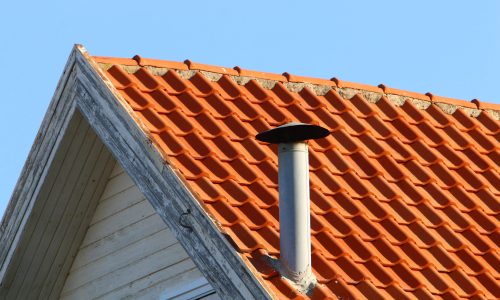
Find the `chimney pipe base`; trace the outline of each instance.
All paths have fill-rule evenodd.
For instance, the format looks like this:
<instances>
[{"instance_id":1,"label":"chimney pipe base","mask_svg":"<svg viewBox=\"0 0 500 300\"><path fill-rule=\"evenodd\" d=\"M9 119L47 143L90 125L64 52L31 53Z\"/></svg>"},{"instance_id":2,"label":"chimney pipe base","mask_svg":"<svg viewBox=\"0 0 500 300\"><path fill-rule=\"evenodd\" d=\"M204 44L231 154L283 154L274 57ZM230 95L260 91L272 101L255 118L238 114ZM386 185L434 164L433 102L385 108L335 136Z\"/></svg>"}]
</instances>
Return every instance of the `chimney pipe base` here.
<instances>
[{"instance_id":1,"label":"chimney pipe base","mask_svg":"<svg viewBox=\"0 0 500 300\"><path fill-rule=\"evenodd\" d=\"M295 272L286 267L286 265L280 260L280 274L292 284L300 293L305 294L309 294L314 288L317 282L316 278L312 272L310 266L303 272Z\"/></svg>"}]
</instances>

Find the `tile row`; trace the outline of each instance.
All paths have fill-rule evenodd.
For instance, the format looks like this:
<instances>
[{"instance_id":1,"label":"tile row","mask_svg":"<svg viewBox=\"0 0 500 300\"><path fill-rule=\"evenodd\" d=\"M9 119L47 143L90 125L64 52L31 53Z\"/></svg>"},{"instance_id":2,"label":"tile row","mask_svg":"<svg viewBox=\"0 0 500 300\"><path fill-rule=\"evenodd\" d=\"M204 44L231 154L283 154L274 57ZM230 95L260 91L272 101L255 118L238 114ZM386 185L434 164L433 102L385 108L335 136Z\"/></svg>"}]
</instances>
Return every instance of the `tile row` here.
<instances>
[{"instance_id":1,"label":"tile row","mask_svg":"<svg viewBox=\"0 0 500 300\"><path fill-rule=\"evenodd\" d=\"M459 168L463 166L470 166L476 172L481 172L493 168L500 169L500 155L498 151L493 150L483 155L473 147L456 150L446 144L430 147L425 141L419 140L409 143L403 143L397 138L378 140L369 134L353 137L341 129L333 129L331 135L321 141L311 141L311 147L315 152L322 153L328 151L338 151L345 155L351 155L361 151L369 157L392 156L396 162L403 162L414 160L425 166L442 162L449 168ZM222 159L229 159L239 154L232 144L237 146L243 142L249 145L253 143L246 140L254 140L255 132L249 132L243 128L248 125L236 118L230 117L223 119L216 120L205 114L199 115L194 118L184 117L182 113L177 110L168 114L162 115L149 110L142 110L137 112L142 115L156 134L165 135L165 139L172 141L184 138L186 142L181 145L177 143L166 144L173 154L187 149L191 149L192 154L201 156L210 155L208 145L203 145L204 142L216 142L215 148ZM262 150L256 150L261 160L267 158ZM255 141L251 148L260 148L259 143ZM204 124L204 128L199 129L198 124ZM212 126L218 122L220 126ZM393 151L389 151L392 147Z\"/></svg>"},{"instance_id":2,"label":"tile row","mask_svg":"<svg viewBox=\"0 0 500 300\"><path fill-rule=\"evenodd\" d=\"M415 290L419 288L425 288L435 295L448 293L448 288L461 294L461 296L472 295L478 292L493 295L498 294L498 287L496 283L500 278L498 272L492 275L487 268L481 268L481 263L485 263L484 260L479 262L463 249L453 256L437 246L432 247L427 251L416 251L410 243L401 246L399 251L411 258L401 259L394 263L385 263L375 255L383 256L388 254L373 247L370 259L359 260L352 256L352 251L361 252L358 248L362 241L355 243L351 241L346 251L332 259L328 259L323 255L326 251L318 251L314 248L317 242L313 240L313 255L312 259L313 269L319 283L324 285L341 280L350 284L359 284L367 281L379 288L386 288L394 284L406 291ZM279 277L274 269L270 268L268 264L255 262L254 265L266 280ZM277 255L270 252L256 249L244 255L251 257L258 257L262 252L272 256ZM420 266L409 259L426 260L425 265ZM493 261L498 262L498 258L494 256Z\"/></svg>"},{"instance_id":3,"label":"tile row","mask_svg":"<svg viewBox=\"0 0 500 300\"><path fill-rule=\"evenodd\" d=\"M323 96L316 96L313 92L306 88L297 93L290 92L282 83L277 83L272 90L265 89L255 81L251 81L247 84L241 86L225 75L215 82L209 80L198 72L188 80L183 79L174 71L169 71L163 76L154 76L143 67L133 74L129 74L116 65L107 71L115 81L115 86L119 89L136 88L143 94L163 91L167 94L172 95L189 94L199 98L216 97L211 99L219 103L218 97L227 100L234 100L242 98L252 103L265 101L273 103L279 107L287 107L293 104L308 111L322 107L327 108L330 113L337 114L344 112L351 112L358 118L363 119L371 116L375 116L385 121L395 121L399 119L413 125L430 123L433 127L442 128L452 126L463 132L467 132L475 129L485 130L487 135L497 135L497 141L500 130L498 123L485 113L476 118L469 117L463 110L457 109L453 114L448 115L432 104L428 109L423 110L416 107L410 101L406 101L399 109L395 109L393 104L387 98L383 98L375 104L369 103L358 95L349 100L345 100L333 90ZM220 104L219 109L225 106Z\"/></svg>"},{"instance_id":4,"label":"tile row","mask_svg":"<svg viewBox=\"0 0 500 300\"><path fill-rule=\"evenodd\" d=\"M335 238L344 238L352 236L356 236L366 243L382 239L387 240L393 247L407 243L412 243L420 249L427 249L435 246L439 246L451 253L466 249L475 255L481 256L495 251L498 247L499 232L495 229L490 232L481 232L473 225L460 231L453 230L449 224L442 224L438 226L430 227L420 220L407 224L399 224L397 220L388 218L378 222L371 221L364 215L359 215L351 219L345 218L337 213L331 212L324 215L311 214L312 236L319 236L326 232ZM269 240L261 241L257 237L269 237L274 242L270 244L275 250L279 230L278 219L278 207L264 210L248 204L241 207L232 207L223 201L218 201L213 203L207 203L207 208L223 227L243 233L247 232L248 239L237 238L243 243L241 249L248 251L260 247L259 243L269 244Z\"/></svg>"},{"instance_id":5,"label":"tile row","mask_svg":"<svg viewBox=\"0 0 500 300\"><path fill-rule=\"evenodd\" d=\"M388 156L389 152L384 144L396 150L391 152L397 162L416 161L425 166L429 166L443 161L448 168L459 168L463 166L471 166L475 172L480 172L494 168L498 170L500 166L500 153L496 150L481 154L470 148L460 149L460 152L445 146L433 148L420 141L404 144L394 139L382 142L373 140L369 135L364 135L360 138L352 138L342 130L337 130L322 141L311 141L311 148L319 153L331 150L337 150L343 154L351 155L361 151L369 157ZM208 147L204 145L198 148L204 141L217 141L227 144L239 144L230 142L242 142L248 139L253 139L257 132L243 132L244 124L239 122L235 117L228 120L211 120L209 116L204 114L192 119L183 117L180 112L159 116L147 110L137 112L143 116L154 133L165 135L165 139L172 140L187 136L191 139L181 146L191 146L193 154ZM232 147L226 148L216 147L220 153L233 150L233 157L237 155ZM172 143L168 148L177 147L177 151L184 150L178 143ZM203 130L195 126L199 124L205 124ZM235 134L229 134L236 132L240 127L242 131ZM206 155L211 153L205 152L197 155ZM212 126L218 121L219 126ZM261 159L265 159L264 155L260 155ZM270 127L263 127L263 131ZM168 134L176 136L174 138ZM399 156L394 156L395 152ZM257 146L258 142L253 145Z\"/></svg>"},{"instance_id":6,"label":"tile row","mask_svg":"<svg viewBox=\"0 0 500 300\"><path fill-rule=\"evenodd\" d=\"M141 68L133 74L123 71L120 67L115 65L107 72L116 80L115 85L122 88L133 84L146 91L161 87L173 92L181 92L188 89L197 94L206 94L212 92L213 89L222 94L226 94L234 97L243 93L233 81L229 81L228 75L235 75L220 72L222 81L218 80L217 83L213 83L198 72L188 80L184 80L179 77L176 72L172 70L161 76L151 74L146 68ZM394 93L394 89L390 92L386 89L374 91L377 93L400 94L412 98L420 99L428 103L433 102L437 103L442 102L446 103L442 97L437 97L430 94L420 97L413 94L409 95L407 91L399 91L405 93ZM276 82L277 89L275 92L280 99L284 99L288 102L293 102L296 97L280 82ZM475 108L477 107L464 102L456 105L466 107ZM418 120L418 111L413 110L413 117ZM261 92L258 98L262 98L266 96L266 92ZM449 99L450 103L454 104L453 99ZM363 90L364 88L358 86L358 89ZM495 109L489 107L486 109ZM325 83L323 80L320 84ZM337 87L343 87L342 85Z\"/></svg>"},{"instance_id":7,"label":"tile row","mask_svg":"<svg viewBox=\"0 0 500 300\"><path fill-rule=\"evenodd\" d=\"M391 200L403 196L418 203L426 198L421 193L414 191L421 187L434 185L441 189L437 192L449 195L461 190L466 192L499 195L500 179L497 173L493 169L477 174L465 166L458 169L448 169L445 165L439 164L423 167L414 161L409 161L403 164L390 164L391 160L382 158L369 160L361 155L352 155L350 156L336 156L343 161L336 160L335 165L325 156L321 164L316 164L313 160L310 174L312 188L317 188L326 194L333 195L343 191L355 198L361 198L372 195L379 199ZM182 171L188 180L206 176L214 182L219 182L231 179L248 185L257 180L263 181L269 187L277 187L277 164L271 159L266 159L259 162L248 159L241 154L229 159L219 158L214 152L214 146L206 155L196 156L184 150L177 154L169 156L171 161L186 166ZM160 145L168 143L168 138L165 140L153 135ZM315 157L319 160L323 158L311 152L311 157ZM205 146L208 152L209 146ZM495 203L487 206L492 207ZM470 208L470 204L466 207Z\"/></svg>"},{"instance_id":8,"label":"tile row","mask_svg":"<svg viewBox=\"0 0 500 300\"><path fill-rule=\"evenodd\" d=\"M325 260L314 253L313 258L313 271L319 280L312 297L322 299L333 291L336 296L357 296L363 298L381 297L383 295L399 299L414 298L417 294L419 299L434 299L439 296L448 298L452 295L457 298L462 297L481 296L492 300L498 296L498 287L495 281L497 280L487 273L482 273L471 277L461 270L457 269L447 272L440 272L432 267L416 270L411 269L403 264L395 265L388 268L383 266L375 260L364 263L354 263L347 258L340 258L333 262ZM265 268L258 268L266 264L256 262L257 269L264 274L265 280L272 281L276 291L280 294L289 298L300 297L300 294L294 294L295 289L285 280L279 277L279 275ZM257 252L249 254L246 256L252 261L264 260L265 255ZM353 294L352 286L363 287L360 294ZM314 268L315 264L321 268ZM346 289L350 284L351 288Z\"/></svg>"},{"instance_id":9,"label":"tile row","mask_svg":"<svg viewBox=\"0 0 500 300\"><path fill-rule=\"evenodd\" d=\"M471 228L471 223L480 229L481 233L486 234L492 231L493 225L498 217L498 198L486 192L477 194L464 192L454 188L450 193L442 196L447 205L425 199L421 201L416 202L403 198L399 198L388 201L379 199L373 196L354 198L347 193L341 192L331 195L326 194L317 189L311 189L311 212L317 215L325 215L331 212L339 213L342 217L351 219L361 214L365 215L372 222L379 222L388 218L394 219L400 224L410 224L417 221L421 221L428 227L435 227L446 224L458 232ZM195 179L189 180L198 197L206 203L211 203L222 201L233 207L240 207L250 203L258 208L266 210L273 209L278 205L278 193L276 187L269 187L259 180L248 185L239 183L232 178L218 183L214 183L204 176ZM439 190L438 188L429 185L420 189L429 192L432 188ZM455 194L458 200L448 200ZM489 205L491 210L485 209ZM441 199L432 199L436 201Z\"/></svg>"},{"instance_id":10,"label":"tile row","mask_svg":"<svg viewBox=\"0 0 500 300\"><path fill-rule=\"evenodd\" d=\"M384 144L399 144L399 148L409 148L410 152L404 151L403 158L409 159L415 157L415 151L424 150L429 161L437 160L436 149L440 149L451 155L454 149L463 152L469 150L476 151L480 154L487 154L498 168L500 134L490 137L481 133L475 129L467 133L470 137L460 133L450 126L440 129L434 129L427 124L409 126L400 121L395 125L386 126L378 118L371 118L366 124L362 125L352 116L334 118L326 112L326 113L313 116L315 120L325 120L320 124L329 127L333 135L321 142L313 142L313 148L329 149L337 146L339 138L348 139L347 145L354 149L345 149L345 151L355 151L359 148L367 148L363 141L367 142L373 148L367 151L382 151ZM165 129L173 130L176 135L180 135L199 130L204 137L211 138L215 136L225 135L232 140L239 140L255 136L259 132L270 128L274 124L269 124L261 114L255 114L252 118L244 120L232 110L230 114L215 118L212 113L204 108L193 114L186 113L185 102L191 106L204 107L196 98L190 99L171 99L170 110L132 106L148 120L154 132L159 132ZM295 114L284 118L274 125L280 125L289 120L300 119L297 111ZM351 120L352 124L339 125L339 121ZM418 128L423 134L416 134L411 128ZM152 103L145 99L143 103ZM425 161L425 157L419 159ZM411 152L412 147L416 150ZM163 103L168 102L157 100ZM125 98L130 98L129 94Z\"/></svg>"},{"instance_id":11,"label":"tile row","mask_svg":"<svg viewBox=\"0 0 500 300\"><path fill-rule=\"evenodd\" d=\"M285 72L281 74L277 74L244 69L238 66L232 68L209 65L197 63L187 59L183 62L170 61L145 58L135 54L134 59L102 57L97 56L93 57L105 70L110 66L124 66L141 67L142 71L147 71L149 67L182 71L193 71L210 72L215 74L237 76L255 78L274 81L282 83L307 83L342 88L346 88L358 90L364 90L380 94L382 93L412 98L430 102L451 104L474 109L480 109L499 110L499 105L490 103L484 103L478 99L474 99L468 101L438 96L431 93L424 94L397 89L389 87L384 84L374 86L345 81L334 77L329 80L325 79L296 75Z\"/></svg>"},{"instance_id":12,"label":"tile row","mask_svg":"<svg viewBox=\"0 0 500 300\"><path fill-rule=\"evenodd\" d=\"M155 93L141 93L133 89L122 90L124 98L133 99L132 106L135 110L141 110L152 119L162 119L162 115L180 120L185 124L188 117L192 117L197 120L204 120L213 123L217 120L222 119L226 122L237 123L241 126L241 122L254 123L260 121L270 127L278 126L295 119L306 123L316 123L330 128L332 132L341 129L349 135L355 137L368 134L379 140L385 140L396 137L402 144L410 144L421 139L429 147L433 148L443 145L447 145L456 150L463 150L474 146L482 153L488 153L499 150L500 133L488 135L478 128L471 129L466 132L462 132L454 126L450 125L441 128L433 126L426 122L415 124L410 124L400 119L385 121L375 116L371 116L364 119L359 118L350 112L344 112L333 118L332 113L322 108L311 113L299 106L292 107L285 110L275 106L272 102L268 101L262 104L252 106L247 100L240 98L234 101L226 101L215 96L208 99L196 97L187 92L176 96L170 96L160 90ZM239 139L255 132L234 132ZM155 100L142 99L145 95ZM172 129L182 129L175 126L171 126ZM199 103L205 101L211 105ZM162 105L155 105L151 103L162 103ZM157 125L157 130L162 130ZM161 126L161 122L155 121Z\"/></svg>"},{"instance_id":13,"label":"tile row","mask_svg":"<svg viewBox=\"0 0 500 300\"><path fill-rule=\"evenodd\" d=\"M352 283L340 278L333 280L326 284L318 284L308 298L313 299L430 299L461 299L465 298L484 299L495 299L499 296L497 290L489 291L484 289L480 286L470 284L460 285L463 280L463 276L459 272L446 276L458 280L449 287L445 287L441 278L442 274L434 274L429 270L429 277L428 282L434 278L439 280L431 282L437 286L433 287L421 285L414 288L408 288L398 282L391 283L385 286L378 286L367 279L358 283ZM297 293L295 289L284 279L277 276L267 280L279 298L290 299L307 299L302 295Z\"/></svg>"}]
</instances>

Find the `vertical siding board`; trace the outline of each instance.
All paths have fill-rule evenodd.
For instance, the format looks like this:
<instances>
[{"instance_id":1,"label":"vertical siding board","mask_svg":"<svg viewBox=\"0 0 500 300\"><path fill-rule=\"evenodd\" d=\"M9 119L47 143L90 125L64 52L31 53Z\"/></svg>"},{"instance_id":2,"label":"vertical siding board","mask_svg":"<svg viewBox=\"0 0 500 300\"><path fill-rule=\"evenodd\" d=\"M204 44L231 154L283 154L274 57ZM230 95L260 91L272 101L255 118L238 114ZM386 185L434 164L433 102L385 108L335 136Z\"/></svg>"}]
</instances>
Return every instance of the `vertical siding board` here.
<instances>
[{"instance_id":1,"label":"vertical siding board","mask_svg":"<svg viewBox=\"0 0 500 300\"><path fill-rule=\"evenodd\" d=\"M68 179L61 192L56 195L53 193L48 197L56 198L55 205L52 205L52 211L49 216L49 221L40 220L48 224L40 234L45 237L40 242L37 249L37 255L32 260L29 273L25 275L23 281L18 298L26 299L28 290L32 293L36 292L40 286L40 281L42 277L37 275L49 269L57 250L61 245L67 227L66 220L71 220L67 216L73 214L81 197L88 179L91 174L96 158L101 152L102 145L95 147L97 140L96 136L90 129L85 138L87 147L82 147L80 152L74 162L74 167L68 175ZM60 226L61 222L64 225Z\"/></svg>"},{"instance_id":2,"label":"vertical siding board","mask_svg":"<svg viewBox=\"0 0 500 300\"><path fill-rule=\"evenodd\" d=\"M114 159L107 149L100 143L101 152L93 169L92 176L88 178L89 182L85 185L85 189L78 202L74 213L65 215L69 220L66 224L65 232L61 235L62 241L59 242L59 247L56 248L55 258L49 266L49 273L54 275L46 277L39 276L43 281L39 295L39 299L49 299L50 293L54 290L58 294L62 288L61 279L65 278L67 273L76 254L78 246L83 237L91 215L95 209L98 199L104 188L106 179L114 163Z\"/></svg>"},{"instance_id":3,"label":"vertical siding board","mask_svg":"<svg viewBox=\"0 0 500 300\"><path fill-rule=\"evenodd\" d=\"M10 260L15 258L18 247L11 247L19 244L26 226L26 221L31 213L34 202L49 170L46 166L51 166L56 158L56 152L52 149L60 149L63 140L63 134L68 128L75 108L74 95L74 80L76 75L73 71L78 53L75 48L69 58L48 108L29 154L5 212L0 225L0 266L0 277L2 284L8 287L12 278L11 273L7 274L9 266L13 264Z\"/></svg>"},{"instance_id":4,"label":"vertical siding board","mask_svg":"<svg viewBox=\"0 0 500 300\"><path fill-rule=\"evenodd\" d=\"M79 246L84 237L90 221L97 205L97 202L105 186L108 175L115 163L114 159L110 153L108 153L108 158L105 164L105 171L101 174L105 176L99 177L98 185L92 199L89 201L88 208L82 216L80 224L75 224L78 228L71 244L71 247L67 253L62 253L67 257L62 267L60 267L60 271L65 271L58 276L54 284L47 284L38 299L58 299L61 292L68 273L76 255L77 255ZM50 296L45 297L46 293Z\"/></svg>"},{"instance_id":5,"label":"vertical siding board","mask_svg":"<svg viewBox=\"0 0 500 300\"><path fill-rule=\"evenodd\" d=\"M63 160L61 167L56 174L55 179L52 185L47 185L48 189L45 196L43 193L40 198L46 200L41 207L37 217L31 219L34 225L31 234L27 235L28 244L25 246L21 256L21 262L15 270L16 276L6 298L15 298L21 287L24 280L24 276L30 276L28 271L34 260L38 259L36 254L41 243L43 243L43 233L49 224L50 216L55 206L52 199L57 197L59 192L67 185L69 180L73 179L70 175L75 162L79 155L82 146L90 130L88 126L85 122L81 122L78 132L83 131L83 134L76 134L68 151ZM78 145L76 148L72 145Z\"/></svg>"},{"instance_id":6,"label":"vertical siding board","mask_svg":"<svg viewBox=\"0 0 500 300\"><path fill-rule=\"evenodd\" d=\"M68 186L58 195L58 202L50 217L51 221L45 230L47 233L43 236L52 236L52 238L44 238L38 248L38 254L31 267L32 272L25 276L18 298L23 299L32 298L39 293L45 276L38 275L48 270L55 264L63 264L59 261L54 261L58 251L61 250L67 251L70 246L64 243L65 238L70 222L78 211L78 203L80 203L86 187L93 187L88 182L94 170L95 164L101 154L103 146L98 140L93 132L87 136L88 139L86 143L90 145L91 150L82 148L84 155L80 155L79 161L73 169L70 176L75 178L73 183L71 179ZM78 164L83 164L79 169Z\"/></svg>"},{"instance_id":7,"label":"vertical siding board","mask_svg":"<svg viewBox=\"0 0 500 300\"><path fill-rule=\"evenodd\" d=\"M67 132L61 142L58 150L57 159L54 160L46 177L43 188L40 191L40 195L45 195L49 193L50 188L54 183L56 179L55 175L60 171L65 157L69 151L71 145L77 131L81 125L82 121L81 115L78 115L69 123ZM23 238L18 241L19 245L15 252L10 263L13 266L18 266L25 250L30 241L28 238ZM12 288L11 283L19 272L16 272L18 267L15 267L8 270L2 279L2 285L10 289ZM43 208L47 199L41 196L37 202L33 206L31 213L33 216L39 215ZM36 224L35 220L30 220L24 227L25 233L31 235L36 228ZM8 290L2 289L0 292L0 298L6 298ZM6 237L7 233L6 232L2 233L2 239Z\"/></svg>"}]
</instances>

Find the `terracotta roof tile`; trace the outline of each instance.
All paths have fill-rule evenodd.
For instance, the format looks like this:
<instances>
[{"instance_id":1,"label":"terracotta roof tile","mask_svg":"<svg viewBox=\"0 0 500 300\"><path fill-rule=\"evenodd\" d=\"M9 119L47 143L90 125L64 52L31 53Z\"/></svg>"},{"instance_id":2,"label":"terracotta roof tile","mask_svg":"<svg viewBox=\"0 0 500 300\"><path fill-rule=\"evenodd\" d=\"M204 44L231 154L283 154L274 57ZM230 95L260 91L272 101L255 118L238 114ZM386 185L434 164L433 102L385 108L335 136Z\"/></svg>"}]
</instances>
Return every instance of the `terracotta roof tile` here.
<instances>
[{"instance_id":1,"label":"terracotta roof tile","mask_svg":"<svg viewBox=\"0 0 500 300\"><path fill-rule=\"evenodd\" d=\"M350 82L342 80L339 79L334 77L334 78L330 79L335 82L339 88L349 88L367 91L378 93L383 93L383 89L379 87L365 84Z\"/></svg>"},{"instance_id":2,"label":"terracotta roof tile","mask_svg":"<svg viewBox=\"0 0 500 300\"><path fill-rule=\"evenodd\" d=\"M179 70L189 70L188 66L185 63L172 61L153 59L148 58L144 58L138 55L137 55L132 58L137 62L138 66L151 66L159 68L169 68Z\"/></svg>"},{"instance_id":3,"label":"terracotta roof tile","mask_svg":"<svg viewBox=\"0 0 500 300\"><path fill-rule=\"evenodd\" d=\"M188 186L232 240L235 249L253 265L269 290L279 298L303 299L350 298L391 298L398 299L469 298L476 297L492 299L500 297L498 248L500 244L498 224L500 209L500 123L498 119L499 106L476 101L470 102L392 89L382 85L378 87L346 82L336 79L332 81L286 74L282 75L204 65L188 61L181 63L148 59L137 56L132 59L95 57L115 87L142 122L145 130L187 182ZM276 146L255 141L256 133L291 121L319 124L330 129L331 135L324 139L310 142L312 251L313 271L319 282L309 296L300 294L274 270L267 256L279 258L279 236ZM349 99L344 98L346 88L358 91ZM366 98L367 92L380 95L376 102ZM392 99L393 94L408 100L402 102ZM154 72L149 68L166 68L166 72ZM316 85L329 88L319 93ZM288 86L291 82L305 85ZM195 73L185 73L188 68Z\"/></svg>"},{"instance_id":4,"label":"terracotta roof tile","mask_svg":"<svg viewBox=\"0 0 500 300\"><path fill-rule=\"evenodd\" d=\"M287 72L284 72L282 75L286 78L288 82L303 83L309 83L321 85L333 86L337 86L335 82L331 80L329 80L317 78L302 76L294 75Z\"/></svg>"},{"instance_id":5,"label":"terracotta roof tile","mask_svg":"<svg viewBox=\"0 0 500 300\"><path fill-rule=\"evenodd\" d=\"M224 74L231 75L238 75L237 71L231 68L222 67L192 62L191 60L185 60L184 62L188 67L191 70L198 70L211 72Z\"/></svg>"},{"instance_id":6,"label":"terracotta roof tile","mask_svg":"<svg viewBox=\"0 0 500 300\"><path fill-rule=\"evenodd\" d=\"M430 93L425 94L430 98L432 102L437 103L443 103L450 104L463 107L474 108L478 108L477 104L469 101L456 99L439 96L434 95Z\"/></svg>"},{"instance_id":7,"label":"terracotta roof tile","mask_svg":"<svg viewBox=\"0 0 500 300\"><path fill-rule=\"evenodd\" d=\"M262 79L270 80L274 80L282 82L286 82L287 78L283 75L272 73L263 72L244 69L243 69L238 66L234 67L234 69L238 72L239 76L252 77Z\"/></svg>"},{"instance_id":8,"label":"terracotta roof tile","mask_svg":"<svg viewBox=\"0 0 500 300\"><path fill-rule=\"evenodd\" d=\"M428 95L407 91L391 88L381 83L378 87L382 89L386 94L393 94L407 97L412 98L414 98L428 101L430 98Z\"/></svg>"}]
</instances>

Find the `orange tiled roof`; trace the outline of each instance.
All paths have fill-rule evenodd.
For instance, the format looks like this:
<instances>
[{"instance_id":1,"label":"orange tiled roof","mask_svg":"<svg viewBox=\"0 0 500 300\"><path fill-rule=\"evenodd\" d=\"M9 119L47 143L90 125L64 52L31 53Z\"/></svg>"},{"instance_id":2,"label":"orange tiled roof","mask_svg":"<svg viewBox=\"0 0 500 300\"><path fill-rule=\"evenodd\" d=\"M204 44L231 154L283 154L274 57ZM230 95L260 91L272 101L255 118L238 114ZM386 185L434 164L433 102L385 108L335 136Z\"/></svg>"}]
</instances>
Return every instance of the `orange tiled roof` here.
<instances>
[{"instance_id":1,"label":"orange tiled roof","mask_svg":"<svg viewBox=\"0 0 500 300\"><path fill-rule=\"evenodd\" d=\"M147 59L137 56L132 59L94 57L115 87L133 110L136 117L172 166L178 170L189 187L224 231L232 238L236 250L252 265L271 291L282 299L301 296L264 261L263 255L277 257L279 253L278 195L277 186L277 152L275 146L254 140L257 133L291 121L318 124L332 130L326 139L310 142L312 251L313 269L319 283L309 297L317 299L336 296L340 298L432 298L440 296L450 298L469 298L475 296L493 299L499 297L500 262L497 250L500 243L498 225L500 206L500 146L500 105L464 101L397 90L381 85L377 87L345 82L337 79L327 80L286 74L282 75L205 65L188 61L184 63Z\"/></svg>"}]
</instances>

